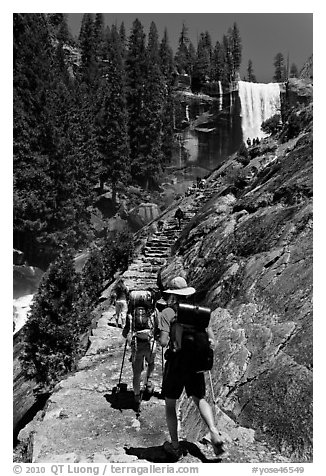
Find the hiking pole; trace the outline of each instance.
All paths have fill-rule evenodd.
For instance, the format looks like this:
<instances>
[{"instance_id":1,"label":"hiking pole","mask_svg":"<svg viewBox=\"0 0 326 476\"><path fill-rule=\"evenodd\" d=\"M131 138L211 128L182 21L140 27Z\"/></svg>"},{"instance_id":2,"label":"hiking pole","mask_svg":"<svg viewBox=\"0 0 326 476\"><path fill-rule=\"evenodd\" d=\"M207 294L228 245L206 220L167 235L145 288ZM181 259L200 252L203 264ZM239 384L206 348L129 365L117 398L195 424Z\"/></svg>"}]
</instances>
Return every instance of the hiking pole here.
<instances>
[{"instance_id":1,"label":"hiking pole","mask_svg":"<svg viewBox=\"0 0 326 476\"><path fill-rule=\"evenodd\" d=\"M123 368L125 357L127 346L127 340L126 338L125 343L122 362L120 373L118 386L116 387L120 388L121 379L122 375Z\"/></svg>"},{"instance_id":2,"label":"hiking pole","mask_svg":"<svg viewBox=\"0 0 326 476\"><path fill-rule=\"evenodd\" d=\"M209 375L210 381L211 391L214 405L215 407L215 398L213 386L211 372L209 369Z\"/></svg>"}]
</instances>

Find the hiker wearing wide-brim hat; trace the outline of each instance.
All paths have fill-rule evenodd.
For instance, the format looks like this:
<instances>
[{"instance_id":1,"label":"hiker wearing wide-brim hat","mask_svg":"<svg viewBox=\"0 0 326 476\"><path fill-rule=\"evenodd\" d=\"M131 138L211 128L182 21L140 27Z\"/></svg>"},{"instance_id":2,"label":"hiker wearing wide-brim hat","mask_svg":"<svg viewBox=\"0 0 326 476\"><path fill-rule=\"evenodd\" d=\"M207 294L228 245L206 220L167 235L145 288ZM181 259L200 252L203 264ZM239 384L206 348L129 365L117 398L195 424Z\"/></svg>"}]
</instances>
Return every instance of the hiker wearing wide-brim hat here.
<instances>
[{"instance_id":1,"label":"hiker wearing wide-brim hat","mask_svg":"<svg viewBox=\"0 0 326 476\"><path fill-rule=\"evenodd\" d=\"M196 291L194 287L188 286L184 277L178 276L170 281L168 288L164 292L165 298L167 302L167 307L160 313L160 344L164 347L169 346L165 354L166 360L164 371L162 387L162 393L165 399L166 415L166 419L171 441L172 442L165 442L163 446L166 452L176 461L182 456L182 450L179 443L178 432L178 423L176 409L176 403L185 388L187 396L192 398L209 430L211 443L216 455L223 453L223 444L219 433L215 425L212 408L205 399L205 378L203 372L199 373L192 370L187 364L187 359L183 358L179 340L177 319L176 318L178 304L187 300L188 297L194 295ZM207 332L211 347L214 348L215 344L215 339L212 329L208 327Z\"/></svg>"}]
</instances>

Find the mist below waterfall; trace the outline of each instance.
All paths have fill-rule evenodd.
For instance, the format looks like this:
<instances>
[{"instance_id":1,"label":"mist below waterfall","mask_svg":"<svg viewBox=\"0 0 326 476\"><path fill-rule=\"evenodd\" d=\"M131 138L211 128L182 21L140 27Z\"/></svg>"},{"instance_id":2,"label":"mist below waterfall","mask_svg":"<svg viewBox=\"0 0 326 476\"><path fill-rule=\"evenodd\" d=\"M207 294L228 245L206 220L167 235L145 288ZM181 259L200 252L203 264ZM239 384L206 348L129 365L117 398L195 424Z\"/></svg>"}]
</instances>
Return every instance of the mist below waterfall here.
<instances>
[{"instance_id":1,"label":"mist below waterfall","mask_svg":"<svg viewBox=\"0 0 326 476\"><path fill-rule=\"evenodd\" d=\"M241 120L244 142L248 138L252 139L257 137L261 139L267 135L261 129L261 125L265 120L278 113L280 113L281 104L280 91L280 87L278 83L254 83L242 81L239 81L239 95L241 107Z\"/></svg>"}]
</instances>

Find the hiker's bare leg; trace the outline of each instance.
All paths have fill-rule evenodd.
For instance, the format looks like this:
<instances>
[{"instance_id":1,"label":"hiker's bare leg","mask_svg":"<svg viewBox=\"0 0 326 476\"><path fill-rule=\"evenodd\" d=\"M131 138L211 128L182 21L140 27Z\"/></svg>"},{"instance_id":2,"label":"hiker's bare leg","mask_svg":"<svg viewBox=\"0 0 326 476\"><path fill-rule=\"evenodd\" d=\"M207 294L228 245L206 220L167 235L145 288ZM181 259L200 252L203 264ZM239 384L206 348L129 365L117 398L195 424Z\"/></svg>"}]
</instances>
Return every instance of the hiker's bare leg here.
<instances>
[{"instance_id":1,"label":"hiker's bare leg","mask_svg":"<svg viewBox=\"0 0 326 476\"><path fill-rule=\"evenodd\" d=\"M156 347L155 342L153 348L151 343L151 345L150 350L149 348L146 358L147 364L147 374L146 378L147 382L149 381L152 374L154 370L155 366Z\"/></svg>"},{"instance_id":2,"label":"hiker's bare leg","mask_svg":"<svg viewBox=\"0 0 326 476\"><path fill-rule=\"evenodd\" d=\"M173 399L165 398L165 407L166 419L169 432L171 440L172 446L177 447L179 443L178 440L178 423L176 409L176 399Z\"/></svg>"},{"instance_id":3,"label":"hiker's bare leg","mask_svg":"<svg viewBox=\"0 0 326 476\"><path fill-rule=\"evenodd\" d=\"M200 399L194 396L192 396L192 398L199 411L202 418L206 424L210 432L211 439L213 443L216 443L221 441L221 437L219 436L219 432L215 425L214 417L212 409L208 402L203 398Z\"/></svg>"},{"instance_id":4,"label":"hiker's bare leg","mask_svg":"<svg viewBox=\"0 0 326 476\"><path fill-rule=\"evenodd\" d=\"M121 322L122 328L124 328L126 323L126 319L128 308L127 302L123 301L122 305L121 314Z\"/></svg>"},{"instance_id":5,"label":"hiker's bare leg","mask_svg":"<svg viewBox=\"0 0 326 476\"><path fill-rule=\"evenodd\" d=\"M140 388L141 374L143 367L143 354L137 353L138 352L133 352L133 359L132 363L133 373L133 386L134 394L138 396L140 393Z\"/></svg>"}]
</instances>

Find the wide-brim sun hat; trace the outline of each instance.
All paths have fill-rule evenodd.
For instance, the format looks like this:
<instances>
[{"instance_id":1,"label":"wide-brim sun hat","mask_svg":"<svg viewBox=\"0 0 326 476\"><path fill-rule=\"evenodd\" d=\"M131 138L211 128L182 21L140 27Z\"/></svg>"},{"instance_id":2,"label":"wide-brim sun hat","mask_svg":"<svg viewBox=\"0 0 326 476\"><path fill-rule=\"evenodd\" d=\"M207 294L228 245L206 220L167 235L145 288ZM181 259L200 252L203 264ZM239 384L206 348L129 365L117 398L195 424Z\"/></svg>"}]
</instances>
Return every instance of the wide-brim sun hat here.
<instances>
[{"instance_id":1,"label":"wide-brim sun hat","mask_svg":"<svg viewBox=\"0 0 326 476\"><path fill-rule=\"evenodd\" d=\"M172 279L169 284L169 289L165 290L164 293L174 294L179 295L188 296L193 294L197 291L192 287L187 284L186 280L182 277L179 276Z\"/></svg>"}]
</instances>

